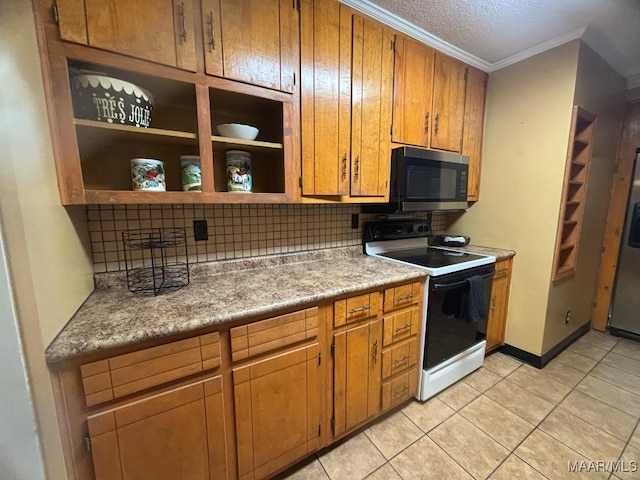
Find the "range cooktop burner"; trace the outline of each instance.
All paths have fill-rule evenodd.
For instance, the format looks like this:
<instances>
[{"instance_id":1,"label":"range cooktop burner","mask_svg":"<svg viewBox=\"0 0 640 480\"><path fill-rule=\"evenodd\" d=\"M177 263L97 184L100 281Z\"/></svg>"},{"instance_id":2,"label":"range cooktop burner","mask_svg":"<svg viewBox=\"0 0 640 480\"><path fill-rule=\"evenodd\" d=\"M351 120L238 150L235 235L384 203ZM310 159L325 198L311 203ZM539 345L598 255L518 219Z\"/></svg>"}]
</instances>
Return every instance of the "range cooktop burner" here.
<instances>
[{"instance_id":1,"label":"range cooktop burner","mask_svg":"<svg viewBox=\"0 0 640 480\"><path fill-rule=\"evenodd\" d=\"M385 257L421 266L432 268L437 268L477 260L484 258L483 256L469 253L438 248L423 247L415 248L382 253L379 256Z\"/></svg>"}]
</instances>

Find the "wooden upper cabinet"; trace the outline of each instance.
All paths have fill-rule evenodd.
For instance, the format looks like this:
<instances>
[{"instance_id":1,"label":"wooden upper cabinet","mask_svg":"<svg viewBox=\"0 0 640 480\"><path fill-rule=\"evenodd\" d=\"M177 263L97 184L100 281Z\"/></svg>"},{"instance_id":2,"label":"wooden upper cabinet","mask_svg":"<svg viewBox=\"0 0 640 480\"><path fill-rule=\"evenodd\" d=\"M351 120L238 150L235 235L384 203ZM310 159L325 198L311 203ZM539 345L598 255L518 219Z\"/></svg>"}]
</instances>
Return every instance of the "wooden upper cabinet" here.
<instances>
[{"instance_id":1,"label":"wooden upper cabinet","mask_svg":"<svg viewBox=\"0 0 640 480\"><path fill-rule=\"evenodd\" d=\"M303 180L302 191L303 195L348 195L350 183L351 150L351 38L352 16L349 10L334 0L301 0L301 75L302 173Z\"/></svg>"},{"instance_id":2,"label":"wooden upper cabinet","mask_svg":"<svg viewBox=\"0 0 640 480\"><path fill-rule=\"evenodd\" d=\"M196 71L196 58L193 4L191 0L57 0L57 13L61 38L65 40L191 71Z\"/></svg>"},{"instance_id":3,"label":"wooden upper cabinet","mask_svg":"<svg viewBox=\"0 0 640 480\"><path fill-rule=\"evenodd\" d=\"M397 143L456 152L461 152L465 106L466 65L414 40L398 36L395 45L395 57L393 97L393 127L392 140Z\"/></svg>"},{"instance_id":4,"label":"wooden upper cabinet","mask_svg":"<svg viewBox=\"0 0 640 480\"><path fill-rule=\"evenodd\" d=\"M472 67L468 67L466 89L463 133L462 154L469 156L469 167L467 197L467 201L477 201L479 198L479 189L482 153L482 146L486 90L488 74Z\"/></svg>"},{"instance_id":5,"label":"wooden upper cabinet","mask_svg":"<svg viewBox=\"0 0 640 480\"><path fill-rule=\"evenodd\" d=\"M431 148L456 152L461 152L465 101L466 66L461 62L437 52L435 56L434 79L434 88L433 111L431 142Z\"/></svg>"},{"instance_id":6,"label":"wooden upper cabinet","mask_svg":"<svg viewBox=\"0 0 640 480\"><path fill-rule=\"evenodd\" d=\"M206 71L210 74L286 92L294 92L296 82L295 75L298 68L299 56L299 15L294 3L289 0L202 0L202 20Z\"/></svg>"},{"instance_id":7,"label":"wooden upper cabinet","mask_svg":"<svg viewBox=\"0 0 640 480\"><path fill-rule=\"evenodd\" d=\"M428 147L431 124L431 116L433 93L433 74L435 55L435 50L418 42L397 35L395 46L395 61L393 103L393 123L392 142L423 147Z\"/></svg>"},{"instance_id":8,"label":"wooden upper cabinet","mask_svg":"<svg viewBox=\"0 0 640 480\"><path fill-rule=\"evenodd\" d=\"M349 8L333 0L301 0L301 98L303 195L369 197L383 197L387 196L390 170L390 135L393 69L392 32L381 24L356 14Z\"/></svg>"},{"instance_id":9,"label":"wooden upper cabinet","mask_svg":"<svg viewBox=\"0 0 640 480\"><path fill-rule=\"evenodd\" d=\"M390 170L390 137L392 100L393 54L392 48L393 36L392 31L379 23L354 14L353 19L352 79L351 184L350 195L355 196L384 196L388 189Z\"/></svg>"}]
</instances>

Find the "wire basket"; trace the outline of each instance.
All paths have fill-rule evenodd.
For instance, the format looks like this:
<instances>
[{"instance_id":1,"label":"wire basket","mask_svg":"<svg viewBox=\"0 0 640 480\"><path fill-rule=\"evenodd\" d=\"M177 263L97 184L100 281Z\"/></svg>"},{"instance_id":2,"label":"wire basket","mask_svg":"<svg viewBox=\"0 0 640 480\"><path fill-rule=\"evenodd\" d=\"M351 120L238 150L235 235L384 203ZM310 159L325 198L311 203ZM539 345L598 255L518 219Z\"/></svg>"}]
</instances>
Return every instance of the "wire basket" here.
<instances>
[{"instance_id":1,"label":"wire basket","mask_svg":"<svg viewBox=\"0 0 640 480\"><path fill-rule=\"evenodd\" d=\"M157 228L153 229L127 230L122 232L122 239L125 256L126 273L128 290L141 295L157 295L164 292L177 290L189 284L189 276L188 259L185 229L169 229Z\"/></svg>"}]
</instances>

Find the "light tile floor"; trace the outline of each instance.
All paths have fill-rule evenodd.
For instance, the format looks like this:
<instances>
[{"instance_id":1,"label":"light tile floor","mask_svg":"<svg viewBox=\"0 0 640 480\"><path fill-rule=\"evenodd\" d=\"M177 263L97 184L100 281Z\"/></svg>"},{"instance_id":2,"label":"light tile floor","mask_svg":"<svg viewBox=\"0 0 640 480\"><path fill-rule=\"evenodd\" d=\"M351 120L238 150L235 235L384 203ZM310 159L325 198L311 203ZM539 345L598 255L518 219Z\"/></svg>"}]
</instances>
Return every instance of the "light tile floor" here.
<instances>
[{"instance_id":1,"label":"light tile floor","mask_svg":"<svg viewBox=\"0 0 640 480\"><path fill-rule=\"evenodd\" d=\"M543 479L640 479L640 343L590 330L541 370L532 367L498 352L486 358L483 367L426 402L414 401L303 462L277 478L295 480L367 480ZM569 462L575 467L583 471L570 471Z\"/></svg>"}]
</instances>

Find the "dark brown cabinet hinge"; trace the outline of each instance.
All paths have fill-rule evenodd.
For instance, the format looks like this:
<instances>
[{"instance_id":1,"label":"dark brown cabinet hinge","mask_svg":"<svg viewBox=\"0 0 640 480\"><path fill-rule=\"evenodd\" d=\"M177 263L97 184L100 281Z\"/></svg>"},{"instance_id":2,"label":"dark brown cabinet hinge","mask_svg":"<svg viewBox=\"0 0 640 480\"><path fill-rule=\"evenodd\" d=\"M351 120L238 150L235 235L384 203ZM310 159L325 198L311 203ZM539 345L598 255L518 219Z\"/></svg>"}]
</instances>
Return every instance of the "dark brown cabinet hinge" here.
<instances>
[{"instance_id":1,"label":"dark brown cabinet hinge","mask_svg":"<svg viewBox=\"0 0 640 480\"><path fill-rule=\"evenodd\" d=\"M331 355L333 358L335 355L335 343L332 343L330 347Z\"/></svg>"},{"instance_id":2,"label":"dark brown cabinet hinge","mask_svg":"<svg viewBox=\"0 0 640 480\"><path fill-rule=\"evenodd\" d=\"M321 426L319 423L318 428L318 436L322 435L321 434Z\"/></svg>"},{"instance_id":3,"label":"dark brown cabinet hinge","mask_svg":"<svg viewBox=\"0 0 640 480\"><path fill-rule=\"evenodd\" d=\"M302 176L299 176L299 185L301 189L303 184Z\"/></svg>"},{"instance_id":4,"label":"dark brown cabinet hinge","mask_svg":"<svg viewBox=\"0 0 640 480\"><path fill-rule=\"evenodd\" d=\"M332 429L332 433L335 434L335 419L333 416L330 421L331 429Z\"/></svg>"},{"instance_id":5,"label":"dark brown cabinet hinge","mask_svg":"<svg viewBox=\"0 0 640 480\"><path fill-rule=\"evenodd\" d=\"M52 7L52 11L54 22L59 25L59 17L57 3L54 3Z\"/></svg>"},{"instance_id":6,"label":"dark brown cabinet hinge","mask_svg":"<svg viewBox=\"0 0 640 480\"><path fill-rule=\"evenodd\" d=\"M390 135L393 136L393 124L391 124L390 127Z\"/></svg>"},{"instance_id":7,"label":"dark brown cabinet hinge","mask_svg":"<svg viewBox=\"0 0 640 480\"><path fill-rule=\"evenodd\" d=\"M318 364L320 367L321 363L321 353L318 353Z\"/></svg>"},{"instance_id":8,"label":"dark brown cabinet hinge","mask_svg":"<svg viewBox=\"0 0 640 480\"><path fill-rule=\"evenodd\" d=\"M393 39L392 41L391 39L390 47L392 52L395 52L395 48L396 42L395 44L395 39Z\"/></svg>"},{"instance_id":9,"label":"dark brown cabinet hinge","mask_svg":"<svg viewBox=\"0 0 640 480\"><path fill-rule=\"evenodd\" d=\"M86 434L83 438L83 441L85 449L87 452L91 452L91 440L89 436L87 435Z\"/></svg>"}]
</instances>

